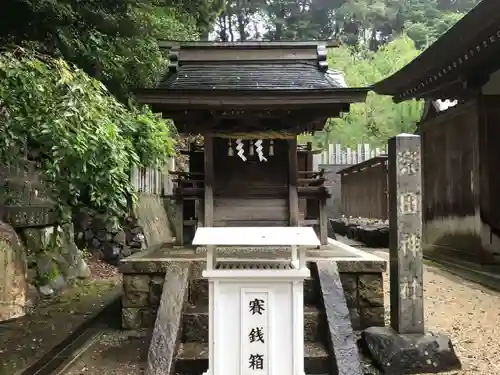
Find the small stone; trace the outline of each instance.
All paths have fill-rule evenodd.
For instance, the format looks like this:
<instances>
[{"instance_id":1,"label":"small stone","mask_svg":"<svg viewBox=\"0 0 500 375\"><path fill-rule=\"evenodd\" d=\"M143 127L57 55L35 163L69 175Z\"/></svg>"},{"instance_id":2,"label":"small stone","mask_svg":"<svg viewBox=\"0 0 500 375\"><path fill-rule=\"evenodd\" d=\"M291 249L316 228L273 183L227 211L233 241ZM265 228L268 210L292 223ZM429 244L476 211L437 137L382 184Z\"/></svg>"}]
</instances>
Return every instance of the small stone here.
<instances>
[{"instance_id":1,"label":"small stone","mask_svg":"<svg viewBox=\"0 0 500 375\"><path fill-rule=\"evenodd\" d=\"M83 232L84 236L84 240L86 243L90 243L94 237L94 233L89 229L87 229Z\"/></svg>"},{"instance_id":2,"label":"small stone","mask_svg":"<svg viewBox=\"0 0 500 375\"><path fill-rule=\"evenodd\" d=\"M41 295L46 297L50 296L54 294L54 290L48 285L43 285L39 287L38 290Z\"/></svg>"},{"instance_id":3,"label":"small stone","mask_svg":"<svg viewBox=\"0 0 500 375\"><path fill-rule=\"evenodd\" d=\"M76 277L82 279L88 278L92 275L90 269L85 261L82 257L80 257L77 262L76 269Z\"/></svg>"},{"instance_id":4,"label":"small stone","mask_svg":"<svg viewBox=\"0 0 500 375\"><path fill-rule=\"evenodd\" d=\"M100 243L102 242L97 239L98 238L93 238L91 242L91 246L95 249L100 249L102 244Z\"/></svg>"},{"instance_id":5,"label":"small stone","mask_svg":"<svg viewBox=\"0 0 500 375\"><path fill-rule=\"evenodd\" d=\"M121 245L126 245L126 235L124 230L122 229L120 229L114 236L112 240L114 242Z\"/></svg>"},{"instance_id":6,"label":"small stone","mask_svg":"<svg viewBox=\"0 0 500 375\"><path fill-rule=\"evenodd\" d=\"M56 290L60 290L64 289L67 285L67 284L63 276L62 275L58 275L57 277L51 280L50 280L49 284L52 289Z\"/></svg>"},{"instance_id":7,"label":"small stone","mask_svg":"<svg viewBox=\"0 0 500 375\"><path fill-rule=\"evenodd\" d=\"M109 240L108 233L106 230L103 229L96 232L96 238L102 242L108 241Z\"/></svg>"},{"instance_id":8,"label":"small stone","mask_svg":"<svg viewBox=\"0 0 500 375\"><path fill-rule=\"evenodd\" d=\"M131 241L129 244L129 246L133 249L141 249L142 247L142 242Z\"/></svg>"},{"instance_id":9,"label":"small stone","mask_svg":"<svg viewBox=\"0 0 500 375\"><path fill-rule=\"evenodd\" d=\"M122 250L121 254L123 257L127 257L131 255L132 253L132 249L128 246L126 246L122 248Z\"/></svg>"},{"instance_id":10,"label":"small stone","mask_svg":"<svg viewBox=\"0 0 500 375\"><path fill-rule=\"evenodd\" d=\"M131 233L135 235L135 234L142 233L142 228L139 226L137 226L130 229L130 231Z\"/></svg>"}]
</instances>

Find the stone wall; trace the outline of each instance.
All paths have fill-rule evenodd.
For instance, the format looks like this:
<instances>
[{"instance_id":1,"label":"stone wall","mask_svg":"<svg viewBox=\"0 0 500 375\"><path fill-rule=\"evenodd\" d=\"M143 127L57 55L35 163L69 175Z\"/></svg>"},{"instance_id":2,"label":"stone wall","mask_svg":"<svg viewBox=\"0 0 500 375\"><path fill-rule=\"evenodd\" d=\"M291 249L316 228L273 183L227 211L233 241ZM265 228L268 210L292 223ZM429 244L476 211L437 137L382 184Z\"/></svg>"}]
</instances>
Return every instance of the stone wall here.
<instances>
[{"instance_id":1,"label":"stone wall","mask_svg":"<svg viewBox=\"0 0 500 375\"><path fill-rule=\"evenodd\" d=\"M145 248L145 238L142 227L139 225L136 217L132 215L120 221L107 216L107 215L88 209L81 209L75 216L75 241L80 249L85 249L92 253L96 258L108 261L114 261L128 256Z\"/></svg>"},{"instance_id":2,"label":"stone wall","mask_svg":"<svg viewBox=\"0 0 500 375\"><path fill-rule=\"evenodd\" d=\"M153 327L160 302L165 274L164 271L169 263L157 259L156 261L152 258L144 261L138 260L133 262L128 260L120 265L120 269L123 274L122 319L122 325L123 329L135 330ZM346 262L339 262L339 268L351 272L339 272L353 328L358 331L371 326L384 326L383 281L383 273L378 268L364 267L363 271L354 272L360 262L355 261L352 266ZM317 290L318 295L322 294Z\"/></svg>"},{"instance_id":3,"label":"stone wall","mask_svg":"<svg viewBox=\"0 0 500 375\"><path fill-rule=\"evenodd\" d=\"M89 270L80 252L74 242L73 223L59 223L55 203L51 198L51 192L37 168L36 162L20 158L16 163L0 166L0 222L4 230L0 231L0 260L0 290L18 290L15 303L16 313L12 316L13 301L6 301L6 295L0 298L0 321L13 317L19 317L26 313L29 307L37 296L36 291L45 296L53 294L57 289L64 288L73 278L89 276ZM11 313L3 309L10 304ZM20 287L25 292L20 292ZM27 293L31 290L35 293Z\"/></svg>"},{"instance_id":4,"label":"stone wall","mask_svg":"<svg viewBox=\"0 0 500 375\"><path fill-rule=\"evenodd\" d=\"M352 325L354 330L361 330L373 326L384 326L384 314L383 277L382 273L343 273L339 273L343 287L347 305L348 306Z\"/></svg>"},{"instance_id":5,"label":"stone wall","mask_svg":"<svg viewBox=\"0 0 500 375\"><path fill-rule=\"evenodd\" d=\"M80 249L86 249L98 258L110 261L115 261L140 251L148 247L164 243L170 243L173 239L172 226L169 218L170 214L163 198L157 195L140 194L134 212L128 217L121 221L114 220L104 214L87 209L82 209L75 215L76 241Z\"/></svg>"},{"instance_id":6,"label":"stone wall","mask_svg":"<svg viewBox=\"0 0 500 375\"><path fill-rule=\"evenodd\" d=\"M154 327L156 317L161 298L165 274L159 273L146 273L136 274L123 274L122 316L122 326L124 329L135 330Z\"/></svg>"}]
</instances>

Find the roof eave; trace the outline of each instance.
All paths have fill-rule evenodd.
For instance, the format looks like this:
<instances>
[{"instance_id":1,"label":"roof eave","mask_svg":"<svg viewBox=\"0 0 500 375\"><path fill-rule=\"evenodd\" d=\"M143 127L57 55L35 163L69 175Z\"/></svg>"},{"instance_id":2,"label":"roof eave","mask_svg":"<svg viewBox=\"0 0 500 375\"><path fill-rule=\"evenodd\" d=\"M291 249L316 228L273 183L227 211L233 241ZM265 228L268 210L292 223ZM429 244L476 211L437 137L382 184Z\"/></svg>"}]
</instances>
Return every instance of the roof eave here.
<instances>
[{"instance_id":1,"label":"roof eave","mask_svg":"<svg viewBox=\"0 0 500 375\"><path fill-rule=\"evenodd\" d=\"M187 106L195 107L199 105L205 106L209 105L220 106L236 104L241 105L261 105L265 104L274 105L295 105L299 104L312 105L351 103L365 102L369 88L343 88L331 89L277 90L200 90L196 89L190 90L172 90L155 88L157 89L142 89L135 91L135 96L139 103L144 104L153 104L174 105L183 104ZM285 103L282 100L287 99Z\"/></svg>"},{"instance_id":2,"label":"roof eave","mask_svg":"<svg viewBox=\"0 0 500 375\"><path fill-rule=\"evenodd\" d=\"M480 34L487 34L490 29L495 31L493 38L495 38L496 43L500 43L500 37L497 25L500 21L500 1L494 0L484 0L474 8L436 41L416 58L397 72L373 85L374 91L378 94L395 96L400 95L410 87L419 82L423 81L431 76L433 71L437 70L442 64L446 67L449 61L443 61L454 59L467 53L472 49L476 49L475 40ZM413 98L411 95L405 97L405 100ZM449 52L450 46L454 47L451 53ZM450 57L450 59L445 58L446 52ZM479 30L471 34L470 30Z\"/></svg>"}]
</instances>

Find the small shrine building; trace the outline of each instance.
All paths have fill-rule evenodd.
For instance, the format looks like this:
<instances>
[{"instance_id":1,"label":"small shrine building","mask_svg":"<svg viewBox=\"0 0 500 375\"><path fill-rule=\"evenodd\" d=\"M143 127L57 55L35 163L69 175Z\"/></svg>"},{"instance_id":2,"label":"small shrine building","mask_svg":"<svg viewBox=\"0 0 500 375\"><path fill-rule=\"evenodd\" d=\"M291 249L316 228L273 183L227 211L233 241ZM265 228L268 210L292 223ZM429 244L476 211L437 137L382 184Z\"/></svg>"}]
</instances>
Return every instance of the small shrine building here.
<instances>
[{"instance_id":1,"label":"small shrine building","mask_svg":"<svg viewBox=\"0 0 500 375\"><path fill-rule=\"evenodd\" d=\"M329 195L324 183L323 172L312 172L312 151L310 146L302 147L297 145L297 136L302 133L322 130L328 118L337 117L348 111L351 103L364 102L368 88L348 88L341 73L328 68L327 49L331 44L319 42L248 42L228 43L206 42L173 42L168 45L168 72L157 88L137 90L136 95L138 102L151 105L154 110L173 120L180 134L199 134L203 136L203 145L190 145L189 149L182 151L189 156L189 171L179 172L175 192L177 245L190 244L189 229L201 226L236 226L245 227L294 226L314 226L322 244L327 245L327 222L325 203Z\"/></svg>"}]
</instances>

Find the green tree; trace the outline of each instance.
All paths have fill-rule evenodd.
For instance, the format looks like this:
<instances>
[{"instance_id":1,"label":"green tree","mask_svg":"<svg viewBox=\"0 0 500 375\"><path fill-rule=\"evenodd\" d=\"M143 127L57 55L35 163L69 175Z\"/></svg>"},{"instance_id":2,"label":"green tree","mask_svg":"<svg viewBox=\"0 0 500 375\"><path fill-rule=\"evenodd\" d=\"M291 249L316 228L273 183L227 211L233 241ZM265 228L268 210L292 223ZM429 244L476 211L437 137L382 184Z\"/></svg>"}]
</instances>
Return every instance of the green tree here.
<instances>
[{"instance_id":1,"label":"green tree","mask_svg":"<svg viewBox=\"0 0 500 375\"><path fill-rule=\"evenodd\" d=\"M146 108L138 109L121 104L108 92L102 83L60 59L55 59L19 49L14 52L0 53L0 121L2 128L0 139L0 163L7 164L17 159L21 154L20 150L36 151L36 157L48 181L55 189L54 198L58 200L61 207L83 205L106 211L112 214L121 214L127 210L127 199L133 196L129 175L130 165L149 166L162 165L173 152L173 142L170 136L171 125L152 113Z\"/></svg>"},{"instance_id":2,"label":"green tree","mask_svg":"<svg viewBox=\"0 0 500 375\"><path fill-rule=\"evenodd\" d=\"M340 118L329 119L323 131L303 139L314 141L315 145L322 148L331 142L353 145L359 143L370 143L376 145L384 144L389 137L403 132L410 133L414 131L417 123L420 119L422 108L422 102L412 101L394 104L391 97L377 95L371 91L367 97L366 103L352 104L350 111ZM350 87L365 87L386 77L397 71L417 56L419 52L415 47L414 42L406 36L402 36L374 52L367 50L360 52L351 48L343 47L330 50L329 59L329 65L344 72L346 80Z\"/></svg>"},{"instance_id":3,"label":"green tree","mask_svg":"<svg viewBox=\"0 0 500 375\"><path fill-rule=\"evenodd\" d=\"M121 1L99 0L6 0L0 15L0 44L4 46L19 45L31 48L54 57L60 57L75 64L89 74L103 82L115 95L124 100L128 97L131 89L137 87L147 87L156 84L164 69L164 59L157 43L157 38L185 40L195 39L209 27L210 18L217 10L217 0L125 0Z\"/></svg>"}]
</instances>

